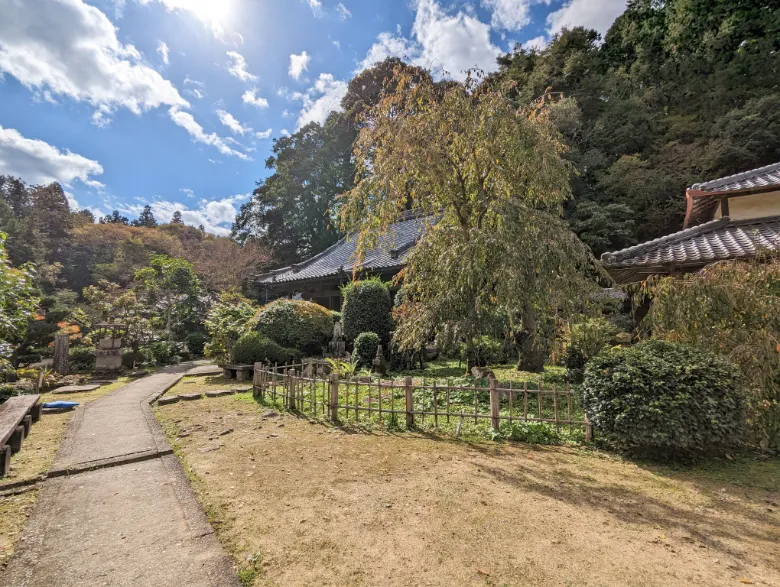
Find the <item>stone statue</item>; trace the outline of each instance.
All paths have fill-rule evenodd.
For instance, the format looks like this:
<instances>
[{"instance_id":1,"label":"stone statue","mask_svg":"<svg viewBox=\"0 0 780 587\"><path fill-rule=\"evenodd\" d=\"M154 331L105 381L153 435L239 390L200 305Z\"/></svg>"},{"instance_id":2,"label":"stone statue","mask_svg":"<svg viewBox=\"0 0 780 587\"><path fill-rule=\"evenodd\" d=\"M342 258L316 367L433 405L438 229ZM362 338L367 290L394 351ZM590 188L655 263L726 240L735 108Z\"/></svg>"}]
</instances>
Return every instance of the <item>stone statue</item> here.
<instances>
[{"instance_id":1,"label":"stone statue","mask_svg":"<svg viewBox=\"0 0 780 587\"><path fill-rule=\"evenodd\" d=\"M381 376L385 376L387 371L387 364L382 352L382 346L378 344L377 351L375 357L372 362L372 371L377 374Z\"/></svg>"},{"instance_id":2,"label":"stone statue","mask_svg":"<svg viewBox=\"0 0 780 587\"><path fill-rule=\"evenodd\" d=\"M339 358L344 356L346 349L346 343L341 322L335 322L333 328L333 334L331 342L329 344L329 350L334 357Z\"/></svg>"}]
</instances>

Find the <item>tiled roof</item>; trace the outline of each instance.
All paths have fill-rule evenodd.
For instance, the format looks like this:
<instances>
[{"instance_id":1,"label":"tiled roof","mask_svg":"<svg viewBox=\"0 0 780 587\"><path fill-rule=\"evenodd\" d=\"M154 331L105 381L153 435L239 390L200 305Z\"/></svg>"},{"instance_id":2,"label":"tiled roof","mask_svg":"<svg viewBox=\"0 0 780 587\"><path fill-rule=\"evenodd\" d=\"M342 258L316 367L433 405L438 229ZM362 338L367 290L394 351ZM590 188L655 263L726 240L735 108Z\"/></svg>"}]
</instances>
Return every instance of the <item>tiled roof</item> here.
<instances>
[{"instance_id":1,"label":"tiled roof","mask_svg":"<svg viewBox=\"0 0 780 587\"><path fill-rule=\"evenodd\" d=\"M612 253L604 253L601 257L603 265L607 270L666 266L701 265L716 261L737 258L747 258L755 256L760 249L780 250L780 216L732 221L728 216L657 239Z\"/></svg>"},{"instance_id":2,"label":"tiled roof","mask_svg":"<svg viewBox=\"0 0 780 587\"><path fill-rule=\"evenodd\" d=\"M774 185L780 186L780 162L774 164L730 176L701 183L695 184L689 188L697 191L716 192L722 192L758 188Z\"/></svg>"},{"instance_id":3,"label":"tiled roof","mask_svg":"<svg viewBox=\"0 0 780 587\"><path fill-rule=\"evenodd\" d=\"M257 283L262 284L284 283L335 276L345 272L351 273L355 262L356 240L343 238L329 248L304 262L277 270L258 277ZM398 222L392 225L387 233L380 238L376 247L372 250L365 253L360 269L368 272L392 269L402 267L411 248L420 239L430 217L420 216Z\"/></svg>"}]
</instances>

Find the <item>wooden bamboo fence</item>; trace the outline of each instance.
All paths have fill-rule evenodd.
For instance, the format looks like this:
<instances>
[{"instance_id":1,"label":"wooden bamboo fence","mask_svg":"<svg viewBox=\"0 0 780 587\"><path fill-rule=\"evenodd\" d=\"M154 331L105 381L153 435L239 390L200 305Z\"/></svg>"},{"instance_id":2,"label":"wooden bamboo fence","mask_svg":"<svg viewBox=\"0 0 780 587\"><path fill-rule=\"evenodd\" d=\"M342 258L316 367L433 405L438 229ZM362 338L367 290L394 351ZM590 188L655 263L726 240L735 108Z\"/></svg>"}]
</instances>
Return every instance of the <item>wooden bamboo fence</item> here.
<instances>
[{"instance_id":1,"label":"wooden bamboo fence","mask_svg":"<svg viewBox=\"0 0 780 587\"><path fill-rule=\"evenodd\" d=\"M325 418L335 422L376 418L380 421L398 426L403 422L410 429L422 422L437 428L456 423L460 429L464 422L489 420L493 430L499 430L501 422L544 422L555 426L559 431L561 427L584 429L586 441L592 440L592 428L571 389L555 385L545 390L541 382L534 388L527 383L519 387L490 380L487 387L477 385L459 386L437 382L415 382L412 377L396 380L359 377L344 379L331 372L326 362L311 360L299 364L283 365L267 365L260 363L255 364L253 386L255 396L314 418Z\"/></svg>"}]
</instances>

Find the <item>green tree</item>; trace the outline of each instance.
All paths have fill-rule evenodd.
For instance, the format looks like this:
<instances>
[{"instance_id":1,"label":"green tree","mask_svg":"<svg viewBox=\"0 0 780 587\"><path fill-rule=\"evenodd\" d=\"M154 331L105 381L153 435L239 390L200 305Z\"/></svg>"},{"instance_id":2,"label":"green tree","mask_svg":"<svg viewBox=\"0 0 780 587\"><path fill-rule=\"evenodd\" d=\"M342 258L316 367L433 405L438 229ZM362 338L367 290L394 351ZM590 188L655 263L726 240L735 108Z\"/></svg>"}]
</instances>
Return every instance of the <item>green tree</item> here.
<instances>
[{"instance_id":1,"label":"green tree","mask_svg":"<svg viewBox=\"0 0 780 587\"><path fill-rule=\"evenodd\" d=\"M34 284L34 278L31 266L25 266L17 269L11 266L6 254L5 245L6 234L0 233L0 370L7 368L9 364L9 360L16 346L23 340L29 321L33 318L39 302L38 292Z\"/></svg>"},{"instance_id":2,"label":"green tree","mask_svg":"<svg viewBox=\"0 0 780 587\"><path fill-rule=\"evenodd\" d=\"M104 216L100 220L100 224L116 224L129 225L129 219L121 214L116 210L114 210L111 215Z\"/></svg>"},{"instance_id":3,"label":"green tree","mask_svg":"<svg viewBox=\"0 0 780 587\"><path fill-rule=\"evenodd\" d=\"M176 333L181 334L188 324L197 324L201 322L200 314L203 304L201 299L202 293L201 285L191 263L181 258L173 258L163 255L152 256L150 266L136 272L134 289L148 308L154 308L164 320L164 332L170 341Z\"/></svg>"},{"instance_id":4,"label":"green tree","mask_svg":"<svg viewBox=\"0 0 780 587\"><path fill-rule=\"evenodd\" d=\"M499 308L506 313L519 353L518 368L540 371L543 366L542 322L558 312L564 313L589 287L584 275L594 260L561 218L563 203L570 197L569 166L560 156L563 146L550 118L551 108L543 104L519 110L507 100L505 88L471 79L464 85L452 84L444 89L427 80L412 80L401 72L396 91L385 95L370 113L372 124L362 128L355 147L360 182L345 197L342 212L344 229L357 231L358 259L410 204L427 214L428 222L419 244L411 251L403 274L405 299L396 312L399 323L394 336L403 350L419 348L439 326L448 322L456 324L468 346L482 333L484 325Z\"/></svg>"},{"instance_id":5,"label":"green tree","mask_svg":"<svg viewBox=\"0 0 780 587\"><path fill-rule=\"evenodd\" d=\"M250 322L256 311L251 301L235 290L221 292L209 308L204 324L211 338L205 349L207 356L220 360L225 360L230 357L233 346L239 339L250 331Z\"/></svg>"},{"instance_id":6,"label":"green tree","mask_svg":"<svg viewBox=\"0 0 780 587\"><path fill-rule=\"evenodd\" d=\"M171 221L172 224L183 224L182 214L180 210L176 210L173 215Z\"/></svg>"},{"instance_id":7,"label":"green tree","mask_svg":"<svg viewBox=\"0 0 780 587\"><path fill-rule=\"evenodd\" d=\"M742 374L742 384L748 399L748 423L753 441L764 448L780 449L780 259L771 258L755 261L730 261L715 264L696 274L651 280L646 290L652 297L652 306L643 324L656 337L678 342L692 343L728 358L738 366Z\"/></svg>"},{"instance_id":8,"label":"green tree","mask_svg":"<svg viewBox=\"0 0 780 587\"><path fill-rule=\"evenodd\" d=\"M156 228L158 224L154 216L150 205L145 205L141 213L138 218L131 223L132 226L150 228Z\"/></svg>"},{"instance_id":9,"label":"green tree","mask_svg":"<svg viewBox=\"0 0 780 587\"><path fill-rule=\"evenodd\" d=\"M286 265L314 255L332 245L340 237L332 212L338 195L351 188L354 169L351 160L351 149L354 133L337 114L332 114L324 124L310 123L289 137L283 137L275 141L272 156L267 159L266 167L275 173L258 184L251 200L242 206L233 226L233 238L242 243L255 238L273 251L276 264Z\"/></svg>"}]
</instances>

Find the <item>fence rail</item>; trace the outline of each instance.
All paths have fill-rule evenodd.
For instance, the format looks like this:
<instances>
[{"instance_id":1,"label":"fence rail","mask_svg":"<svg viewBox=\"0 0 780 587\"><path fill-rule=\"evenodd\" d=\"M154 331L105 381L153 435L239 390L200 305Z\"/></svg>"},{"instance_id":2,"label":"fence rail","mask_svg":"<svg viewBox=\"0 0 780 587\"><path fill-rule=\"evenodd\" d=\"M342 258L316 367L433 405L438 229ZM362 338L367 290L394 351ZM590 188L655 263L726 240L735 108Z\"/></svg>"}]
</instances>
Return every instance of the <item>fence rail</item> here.
<instances>
[{"instance_id":1,"label":"fence rail","mask_svg":"<svg viewBox=\"0 0 780 587\"><path fill-rule=\"evenodd\" d=\"M253 385L255 396L316 418L327 418L334 422L341 422L343 418L360 421L361 417L376 417L381 421L390 421L397 425L403 420L407 428L413 428L420 421L431 424L437 428L444 422L450 424L453 418L457 419L459 428L466 421L489 420L493 429L498 431L502 422L542 422L555 425L558 430L562 426L584 428L586 441L592 440L592 428L571 389L554 386L543 390L541 382L537 389L529 389L527 382L521 387L501 385L491 378L487 387L475 385L459 386L414 381L412 377L406 377L402 380L387 380L358 377L343 379L330 371L328 362L311 360L302 363L282 366L255 363Z\"/></svg>"}]
</instances>

